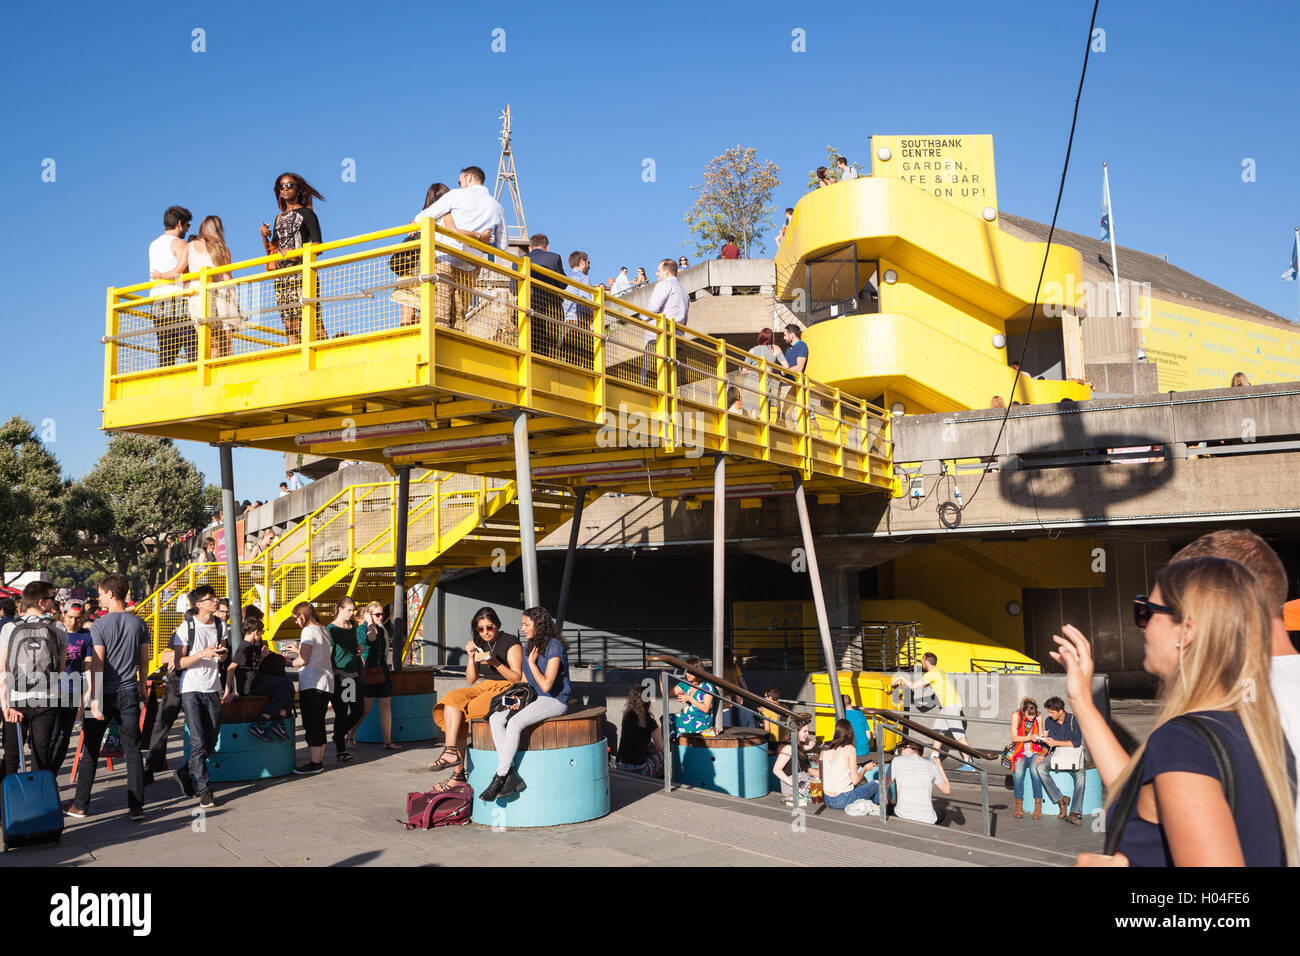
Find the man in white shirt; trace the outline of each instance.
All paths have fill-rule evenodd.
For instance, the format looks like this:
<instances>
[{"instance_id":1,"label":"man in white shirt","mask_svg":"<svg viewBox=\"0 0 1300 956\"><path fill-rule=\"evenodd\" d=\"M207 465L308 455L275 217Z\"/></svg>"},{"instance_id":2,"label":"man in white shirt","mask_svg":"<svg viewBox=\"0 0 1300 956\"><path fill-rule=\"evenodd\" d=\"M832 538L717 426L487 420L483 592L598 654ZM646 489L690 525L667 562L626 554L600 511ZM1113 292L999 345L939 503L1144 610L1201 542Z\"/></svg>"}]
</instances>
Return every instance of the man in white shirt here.
<instances>
[{"instance_id":1,"label":"man in white shirt","mask_svg":"<svg viewBox=\"0 0 1300 956\"><path fill-rule=\"evenodd\" d=\"M451 190L415 218L428 217L438 222L450 212L458 230L471 233L492 230L492 245L503 250L507 248L507 230L504 209L484 186L485 175L481 168L472 165L460 171L459 188ZM436 257L435 320L456 329L462 329L472 301L475 265L440 251ZM439 241L458 249L464 249L462 242L439 235Z\"/></svg>"},{"instance_id":2,"label":"man in white shirt","mask_svg":"<svg viewBox=\"0 0 1300 956\"><path fill-rule=\"evenodd\" d=\"M619 274L615 278L612 285L611 293L616 296L620 296L633 286L628 273L628 267L624 266L620 270Z\"/></svg>"},{"instance_id":3,"label":"man in white shirt","mask_svg":"<svg viewBox=\"0 0 1300 956\"><path fill-rule=\"evenodd\" d=\"M187 363L197 359L197 336L194 326L189 320L186 302L180 285L166 282L152 288L148 295L168 297L152 302L150 317L156 331L159 367L175 364L181 351L185 351ZM164 212L164 232L152 241L148 249L148 256L151 275L167 281L186 273L188 266L188 247L184 237L192 218L188 209L173 205Z\"/></svg>"},{"instance_id":4,"label":"man in white shirt","mask_svg":"<svg viewBox=\"0 0 1300 956\"><path fill-rule=\"evenodd\" d=\"M648 308L648 312L659 313L683 326L687 325L690 303L690 299L678 279L678 264L670 259L664 259L659 263L656 273L657 282L652 293ZM651 386L655 385L655 356L645 355L644 377L647 385ZM656 338L655 333L647 330L644 341L648 352L653 350Z\"/></svg>"},{"instance_id":5,"label":"man in white shirt","mask_svg":"<svg viewBox=\"0 0 1300 956\"><path fill-rule=\"evenodd\" d=\"M898 754L888 766L886 777L886 788L890 781L896 783L897 791L895 814L898 818L932 825L939 821L932 802L931 787L935 784L944 795L951 793L951 786L941 765L940 756L935 752L928 761L919 755L919 746L906 740L900 747Z\"/></svg>"},{"instance_id":6,"label":"man in white shirt","mask_svg":"<svg viewBox=\"0 0 1300 956\"><path fill-rule=\"evenodd\" d=\"M839 181L842 182L858 178L859 174L856 168L849 165L845 157L839 156L836 160L836 165L840 172Z\"/></svg>"},{"instance_id":7,"label":"man in white shirt","mask_svg":"<svg viewBox=\"0 0 1300 956\"><path fill-rule=\"evenodd\" d=\"M176 771L176 778L186 796L199 795L201 808L216 806L205 760L217 744L221 722L221 701L223 665L229 647L222 642L224 629L215 615L218 599L212 586L200 585L189 594L194 613L191 620L182 622L176 631L172 643L176 666L181 675L180 696L190 742L191 756L187 767Z\"/></svg>"}]
</instances>

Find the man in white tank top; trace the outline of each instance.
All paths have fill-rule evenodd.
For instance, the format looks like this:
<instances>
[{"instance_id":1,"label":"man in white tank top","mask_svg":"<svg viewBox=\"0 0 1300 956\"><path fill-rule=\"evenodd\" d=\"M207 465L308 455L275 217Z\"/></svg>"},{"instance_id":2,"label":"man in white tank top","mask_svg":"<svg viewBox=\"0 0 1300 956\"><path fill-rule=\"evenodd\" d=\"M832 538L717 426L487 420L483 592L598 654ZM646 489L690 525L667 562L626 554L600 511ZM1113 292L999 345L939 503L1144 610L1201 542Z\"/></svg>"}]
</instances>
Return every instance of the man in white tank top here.
<instances>
[{"instance_id":1,"label":"man in white tank top","mask_svg":"<svg viewBox=\"0 0 1300 956\"><path fill-rule=\"evenodd\" d=\"M187 361L195 361L197 357L197 338L194 326L190 323L185 300L181 295L181 286L177 284L162 284L154 287L150 294L172 296L153 302L151 316L156 332L159 367L174 365L179 354L184 349ZM185 272L188 264L188 246L183 238L192 220L190 210L173 205L164 212L164 233L151 242L148 250L150 274L160 274L162 279L173 279Z\"/></svg>"}]
</instances>

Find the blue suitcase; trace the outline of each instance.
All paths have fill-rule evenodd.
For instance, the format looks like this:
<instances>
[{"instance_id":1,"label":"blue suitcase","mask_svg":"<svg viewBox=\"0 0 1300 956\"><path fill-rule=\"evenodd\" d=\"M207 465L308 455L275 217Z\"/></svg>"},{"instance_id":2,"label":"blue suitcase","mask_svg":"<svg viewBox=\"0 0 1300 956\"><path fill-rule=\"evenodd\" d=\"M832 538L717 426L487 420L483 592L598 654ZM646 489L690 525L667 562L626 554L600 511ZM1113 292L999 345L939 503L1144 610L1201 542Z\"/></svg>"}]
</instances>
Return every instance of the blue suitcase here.
<instances>
[{"instance_id":1,"label":"blue suitcase","mask_svg":"<svg viewBox=\"0 0 1300 956\"><path fill-rule=\"evenodd\" d=\"M43 842L60 842L64 821L54 773L49 771L26 772L20 734L19 750L20 773L6 775L0 785L0 796L2 803L4 847L6 852L13 847Z\"/></svg>"}]
</instances>

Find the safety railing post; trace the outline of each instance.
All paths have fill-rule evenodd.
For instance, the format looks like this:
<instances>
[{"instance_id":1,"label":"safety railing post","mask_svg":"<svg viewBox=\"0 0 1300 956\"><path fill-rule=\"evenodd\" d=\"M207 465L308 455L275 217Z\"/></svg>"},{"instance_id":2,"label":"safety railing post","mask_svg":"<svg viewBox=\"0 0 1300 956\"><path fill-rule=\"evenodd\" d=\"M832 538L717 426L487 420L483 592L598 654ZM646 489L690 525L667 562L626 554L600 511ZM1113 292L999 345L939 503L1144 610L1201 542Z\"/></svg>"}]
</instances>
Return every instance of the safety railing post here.
<instances>
[{"instance_id":1,"label":"safety railing post","mask_svg":"<svg viewBox=\"0 0 1300 956\"><path fill-rule=\"evenodd\" d=\"M664 765L664 794L671 794L672 788L673 762L676 752L676 744L671 735L672 722L670 713L669 672L665 669L660 676L660 688L662 703L662 718L661 725L662 735L665 742Z\"/></svg>"},{"instance_id":2,"label":"safety railing post","mask_svg":"<svg viewBox=\"0 0 1300 956\"><path fill-rule=\"evenodd\" d=\"M419 277L420 319L424 366L428 378L426 383L431 385L436 374L434 357L437 325L435 312L436 298L434 282L440 281L435 272L434 222L430 217L420 218ZM432 277L433 281L427 281L426 276Z\"/></svg>"},{"instance_id":3,"label":"safety railing post","mask_svg":"<svg viewBox=\"0 0 1300 956\"><path fill-rule=\"evenodd\" d=\"M524 259L518 286L517 300L518 346L523 354L523 366L526 370L530 364L527 358L531 351L531 333L532 329L531 304L531 259ZM528 385L528 377L526 373L524 385Z\"/></svg>"},{"instance_id":4,"label":"safety railing post","mask_svg":"<svg viewBox=\"0 0 1300 956\"><path fill-rule=\"evenodd\" d=\"M606 384L606 357L605 340L607 320L605 291L602 285L597 290L593 316L592 335L594 387L593 402L595 415L599 418L605 406Z\"/></svg>"},{"instance_id":5,"label":"safety railing post","mask_svg":"<svg viewBox=\"0 0 1300 956\"><path fill-rule=\"evenodd\" d=\"M348 540L348 553L349 563L355 567L356 561L356 546L355 533L356 517L355 486L348 486L348 524L347 528Z\"/></svg>"},{"instance_id":6,"label":"safety railing post","mask_svg":"<svg viewBox=\"0 0 1300 956\"><path fill-rule=\"evenodd\" d=\"M313 244L307 242L302 249L302 262L298 268L301 278L300 300L301 304L299 331L302 349L302 370L307 371L313 368L311 349L316 340L316 331L319 313L319 305L314 300L316 296L316 281L315 250Z\"/></svg>"},{"instance_id":7,"label":"safety railing post","mask_svg":"<svg viewBox=\"0 0 1300 956\"><path fill-rule=\"evenodd\" d=\"M209 268L205 266L200 271L197 312L199 319L197 334L197 355L193 357L196 364L196 377L199 387L208 386L208 363L211 352L211 328L208 321L208 313L210 274Z\"/></svg>"}]
</instances>

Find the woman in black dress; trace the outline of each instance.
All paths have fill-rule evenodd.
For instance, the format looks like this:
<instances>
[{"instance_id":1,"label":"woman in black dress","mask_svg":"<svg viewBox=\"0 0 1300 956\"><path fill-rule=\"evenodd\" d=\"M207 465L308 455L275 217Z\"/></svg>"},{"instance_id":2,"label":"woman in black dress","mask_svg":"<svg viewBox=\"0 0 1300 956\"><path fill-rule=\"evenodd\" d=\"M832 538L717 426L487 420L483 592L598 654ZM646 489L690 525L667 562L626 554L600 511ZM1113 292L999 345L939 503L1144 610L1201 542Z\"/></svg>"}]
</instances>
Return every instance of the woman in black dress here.
<instances>
[{"instance_id":1,"label":"woman in black dress","mask_svg":"<svg viewBox=\"0 0 1300 956\"><path fill-rule=\"evenodd\" d=\"M267 264L268 271L291 269L300 264L302 245L310 242L319 244L323 241L319 221L312 207L314 199L323 200L323 196L300 175L286 171L276 178L274 190L280 211L273 224L263 223L260 228L266 255L280 254L281 259ZM295 271L275 280L275 293L286 335L286 345L300 344L303 289L301 272ZM317 341L326 338L325 325L317 313L315 332Z\"/></svg>"}]
</instances>

